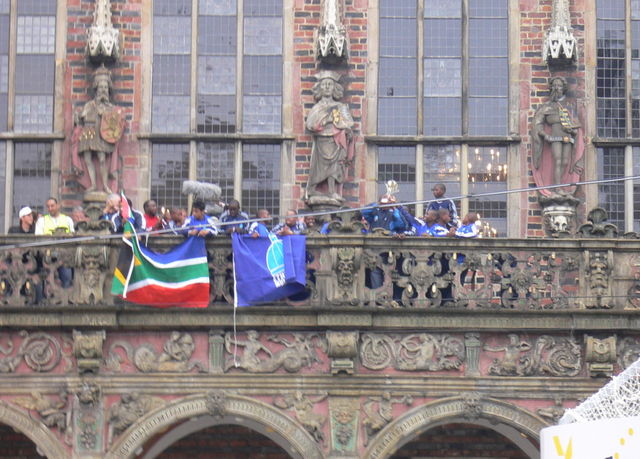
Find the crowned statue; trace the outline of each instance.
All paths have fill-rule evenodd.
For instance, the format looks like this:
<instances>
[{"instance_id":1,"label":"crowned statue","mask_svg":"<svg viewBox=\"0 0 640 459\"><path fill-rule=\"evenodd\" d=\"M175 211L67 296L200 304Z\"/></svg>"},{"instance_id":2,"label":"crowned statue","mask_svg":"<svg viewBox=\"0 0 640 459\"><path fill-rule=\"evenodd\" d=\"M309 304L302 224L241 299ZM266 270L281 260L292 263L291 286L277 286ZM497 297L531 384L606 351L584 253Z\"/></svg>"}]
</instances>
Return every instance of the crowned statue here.
<instances>
[{"instance_id":1,"label":"crowned statue","mask_svg":"<svg viewBox=\"0 0 640 459\"><path fill-rule=\"evenodd\" d=\"M75 126L72 142L72 169L78 176L78 181L85 189L87 194L92 192L103 193L112 193L117 182L118 164L118 143L123 134L125 126L125 116L122 109L111 102L112 85L111 72L102 64L94 73L92 86L93 96L74 117Z\"/></svg>"}]
</instances>

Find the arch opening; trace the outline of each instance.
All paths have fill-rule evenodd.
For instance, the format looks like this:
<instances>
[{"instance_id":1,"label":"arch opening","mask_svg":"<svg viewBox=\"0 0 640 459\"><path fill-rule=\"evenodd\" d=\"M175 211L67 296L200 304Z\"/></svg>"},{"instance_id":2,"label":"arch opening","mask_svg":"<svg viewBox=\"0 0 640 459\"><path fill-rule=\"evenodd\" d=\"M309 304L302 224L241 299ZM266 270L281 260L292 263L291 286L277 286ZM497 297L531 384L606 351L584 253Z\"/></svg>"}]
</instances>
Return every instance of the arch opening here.
<instances>
[{"instance_id":1,"label":"arch opening","mask_svg":"<svg viewBox=\"0 0 640 459\"><path fill-rule=\"evenodd\" d=\"M38 453L36 444L24 434L5 424L0 424L0 459L8 458L39 459L45 456Z\"/></svg>"},{"instance_id":2,"label":"arch opening","mask_svg":"<svg viewBox=\"0 0 640 459\"><path fill-rule=\"evenodd\" d=\"M470 459L490 458L529 459L532 453L537 453L538 447L530 441L516 432L506 432L507 429L494 426L488 426L483 422L454 422L430 426L430 428L408 440L397 449L390 457L392 459L427 458L436 458L443 459L447 458ZM516 435L515 441L512 434Z\"/></svg>"}]
</instances>

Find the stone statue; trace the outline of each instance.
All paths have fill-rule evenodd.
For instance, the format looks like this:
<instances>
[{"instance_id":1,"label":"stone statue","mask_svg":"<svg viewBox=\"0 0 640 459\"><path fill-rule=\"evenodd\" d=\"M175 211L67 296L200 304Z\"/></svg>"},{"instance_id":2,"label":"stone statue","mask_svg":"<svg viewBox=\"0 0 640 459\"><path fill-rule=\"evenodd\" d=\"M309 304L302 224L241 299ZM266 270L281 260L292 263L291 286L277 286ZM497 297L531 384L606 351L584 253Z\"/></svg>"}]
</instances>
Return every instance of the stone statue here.
<instances>
[{"instance_id":1,"label":"stone statue","mask_svg":"<svg viewBox=\"0 0 640 459\"><path fill-rule=\"evenodd\" d=\"M545 186L566 183L570 183L578 181L582 172L584 147L582 131L579 121L573 116L572 111L566 100L566 95L568 87L567 81L561 77L554 77L549 80L550 94L550 100L539 107L534 116L532 130L532 169L535 182L538 186ZM575 190L568 187L542 191L540 193L546 196L572 194Z\"/></svg>"},{"instance_id":2,"label":"stone statue","mask_svg":"<svg viewBox=\"0 0 640 459\"><path fill-rule=\"evenodd\" d=\"M110 100L112 88L111 72L103 65L94 72L92 88L94 92L94 98L85 104L81 111L75 115L75 121L76 127L74 131L72 153L73 170L79 175L79 183L85 187L87 193L98 190L108 193L112 193L112 188L108 180L116 180L118 167L117 145L124 131L125 119L122 108L114 105Z\"/></svg>"},{"instance_id":3,"label":"stone statue","mask_svg":"<svg viewBox=\"0 0 640 459\"><path fill-rule=\"evenodd\" d=\"M319 203L324 200L338 205L344 201L341 195L341 186L344 180L346 169L353 158L354 147L351 129L354 123L347 104L339 102L343 95L344 90L339 81L341 75L332 71L324 71L316 74L317 82L313 88L314 98L317 102L310 111L306 120L306 127L314 136L309 177L307 188L307 197L310 203Z\"/></svg>"}]
</instances>

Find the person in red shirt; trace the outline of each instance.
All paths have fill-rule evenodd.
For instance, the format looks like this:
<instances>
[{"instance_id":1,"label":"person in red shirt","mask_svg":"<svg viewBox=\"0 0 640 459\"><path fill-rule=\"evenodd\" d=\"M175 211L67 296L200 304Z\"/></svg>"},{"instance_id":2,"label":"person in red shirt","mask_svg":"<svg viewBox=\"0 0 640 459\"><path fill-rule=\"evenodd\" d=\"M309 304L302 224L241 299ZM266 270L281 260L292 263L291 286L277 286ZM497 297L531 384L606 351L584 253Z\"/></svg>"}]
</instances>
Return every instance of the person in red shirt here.
<instances>
[{"instance_id":1,"label":"person in red shirt","mask_svg":"<svg viewBox=\"0 0 640 459\"><path fill-rule=\"evenodd\" d=\"M148 200L143 203L144 216L146 224L145 231L151 231L158 230L163 228L163 224L162 217L158 215L158 211L157 204L155 200Z\"/></svg>"}]
</instances>

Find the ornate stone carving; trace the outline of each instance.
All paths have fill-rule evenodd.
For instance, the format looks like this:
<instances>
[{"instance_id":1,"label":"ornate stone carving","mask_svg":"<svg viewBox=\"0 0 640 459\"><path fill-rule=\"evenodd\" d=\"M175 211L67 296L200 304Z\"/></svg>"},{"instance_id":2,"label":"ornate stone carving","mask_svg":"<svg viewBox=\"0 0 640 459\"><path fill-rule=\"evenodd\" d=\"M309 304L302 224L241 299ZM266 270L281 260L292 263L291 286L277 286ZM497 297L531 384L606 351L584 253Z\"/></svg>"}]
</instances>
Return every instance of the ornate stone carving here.
<instances>
[{"instance_id":1,"label":"ornate stone carving","mask_svg":"<svg viewBox=\"0 0 640 459\"><path fill-rule=\"evenodd\" d=\"M436 307L441 305L442 301L442 297L441 290L449 286L453 276L450 272L446 274L442 275L442 261L443 255L439 253L433 253L418 251L412 252L402 252L401 275L395 284L402 289L402 301L404 305L415 307Z\"/></svg>"},{"instance_id":2,"label":"ornate stone carving","mask_svg":"<svg viewBox=\"0 0 640 459\"><path fill-rule=\"evenodd\" d=\"M525 259L521 260L510 254L500 255L502 278L500 281L501 289L501 303L503 307L518 309L525 308L535 308L540 306L540 293L545 287L543 279L541 277L541 270L540 261L543 256L539 253L535 253Z\"/></svg>"},{"instance_id":3,"label":"ornate stone carving","mask_svg":"<svg viewBox=\"0 0 640 459\"><path fill-rule=\"evenodd\" d=\"M158 353L151 344L143 344L134 350L129 343L120 341L115 342L111 345L109 355L106 364L111 371L120 371L120 366L124 360L116 351L117 348L123 348L129 361L133 363L138 370L146 373L161 372L166 372L183 373L190 372L196 369L201 372L205 371L204 366L198 361L190 361L192 355L195 349L195 345L192 336L188 333L183 333L176 331L171 333L170 337L164 344L162 352Z\"/></svg>"},{"instance_id":4,"label":"ornate stone carving","mask_svg":"<svg viewBox=\"0 0 640 459\"><path fill-rule=\"evenodd\" d=\"M321 24L314 32L314 41L316 49L316 56L321 61L331 64L348 59L348 39L345 26L341 23L341 14L343 10L342 0L323 0L321 19Z\"/></svg>"},{"instance_id":5,"label":"ornate stone carving","mask_svg":"<svg viewBox=\"0 0 640 459\"><path fill-rule=\"evenodd\" d=\"M69 421L70 411L68 405L68 391L64 388L59 391L58 397L49 397L44 395L38 391L32 391L30 396L23 396L14 398L13 402L22 407L32 411L36 411L45 425L50 428L57 428L61 433L65 434L69 426Z\"/></svg>"},{"instance_id":6,"label":"ornate stone carving","mask_svg":"<svg viewBox=\"0 0 640 459\"><path fill-rule=\"evenodd\" d=\"M362 343L360 347L360 359L364 367L373 370L380 370L390 367L405 371L429 371L458 370L464 361L464 344L460 339L445 335L434 335L425 333L408 335L403 337L391 337L386 335L367 333L362 336Z\"/></svg>"},{"instance_id":7,"label":"ornate stone carving","mask_svg":"<svg viewBox=\"0 0 640 459\"><path fill-rule=\"evenodd\" d=\"M101 399L101 390L100 386L93 382L85 380L82 383L82 385L76 394L78 400L81 404L85 406L94 407L98 405Z\"/></svg>"},{"instance_id":8,"label":"ornate stone carving","mask_svg":"<svg viewBox=\"0 0 640 459\"><path fill-rule=\"evenodd\" d=\"M88 32L87 53L92 61L97 62L103 62L118 61L120 54L120 38L119 31L113 27L111 20L111 5L109 0L95 0L94 22Z\"/></svg>"},{"instance_id":9,"label":"ornate stone carving","mask_svg":"<svg viewBox=\"0 0 640 459\"><path fill-rule=\"evenodd\" d=\"M313 142L309 178L306 189L308 205L312 208L317 207L340 207L344 201L342 194L342 186L349 166L353 159L354 149L354 144L351 130L354 124L348 105L339 101L343 96L344 91L342 86L339 82L341 76L337 72L329 71L322 71L316 75L317 82L313 88L314 99L318 102L311 108L307 116L305 126L313 135Z\"/></svg>"},{"instance_id":10,"label":"ornate stone carving","mask_svg":"<svg viewBox=\"0 0 640 459\"><path fill-rule=\"evenodd\" d=\"M577 233L578 237L591 238L614 238L618 237L618 229L616 225L607 222L608 216L607 212L603 208L597 207L590 211L587 218L588 222L579 227Z\"/></svg>"},{"instance_id":11,"label":"ornate stone carving","mask_svg":"<svg viewBox=\"0 0 640 459\"><path fill-rule=\"evenodd\" d=\"M338 454L355 455L357 442L357 432L359 413L359 401L356 399L350 399L339 397L333 397L329 399L331 434L331 450Z\"/></svg>"},{"instance_id":12,"label":"ornate stone carving","mask_svg":"<svg viewBox=\"0 0 640 459\"><path fill-rule=\"evenodd\" d=\"M111 406L109 410L109 438L111 439L118 436L122 433L130 426L147 413L165 404L163 399L136 392L123 394L120 401Z\"/></svg>"},{"instance_id":13,"label":"ornate stone carving","mask_svg":"<svg viewBox=\"0 0 640 459\"><path fill-rule=\"evenodd\" d=\"M594 377L603 376L610 377L613 375L614 367L617 358L616 349L616 336L611 336L604 339L599 339L585 334L585 361L588 365L589 376Z\"/></svg>"},{"instance_id":14,"label":"ornate stone carving","mask_svg":"<svg viewBox=\"0 0 640 459\"><path fill-rule=\"evenodd\" d=\"M0 357L0 374L16 372L18 366L23 360L29 368L36 372L47 372L56 368L63 358L63 354L61 345L57 339L46 333L39 332L30 335L28 332L23 330L18 335L23 338L17 351L11 356L14 351L14 343L13 339L9 338L5 346L0 344L0 353L6 357ZM65 360L69 359L65 356Z\"/></svg>"},{"instance_id":15,"label":"ornate stone carving","mask_svg":"<svg viewBox=\"0 0 640 459\"><path fill-rule=\"evenodd\" d=\"M349 304L356 305L360 301L358 296L359 288L358 275L360 268L360 264L362 249L353 247L329 248L331 259L331 268L334 274L332 277L333 282L327 284L328 291L326 293L326 297L331 303L336 305L343 304Z\"/></svg>"},{"instance_id":16,"label":"ornate stone carving","mask_svg":"<svg viewBox=\"0 0 640 459\"><path fill-rule=\"evenodd\" d=\"M223 300L230 304L233 304L233 284L231 256L231 251L224 249L216 249L208 251L209 264L210 272L213 272L211 286L210 299L211 303L218 301Z\"/></svg>"},{"instance_id":17,"label":"ornate stone carving","mask_svg":"<svg viewBox=\"0 0 640 459\"><path fill-rule=\"evenodd\" d=\"M503 360L495 359L489 370L489 374L501 376L526 376L539 375L562 376L575 376L579 373L582 366L582 360L580 348L573 338L557 338L547 335L539 336L533 346L528 342L520 339L517 334L508 334L509 342L501 346L493 346L485 345L483 350L491 352L504 352Z\"/></svg>"},{"instance_id":18,"label":"ornate stone carving","mask_svg":"<svg viewBox=\"0 0 640 459\"><path fill-rule=\"evenodd\" d=\"M44 274L38 265L38 256L35 250L29 251L10 250L0 254L0 303L5 305L16 306L22 306L36 303L36 286L41 284Z\"/></svg>"},{"instance_id":19,"label":"ornate stone carving","mask_svg":"<svg viewBox=\"0 0 640 459\"><path fill-rule=\"evenodd\" d=\"M226 407L227 403L227 399L226 394L224 390L214 390L206 393L206 402L205 402L207 410L211 416L217 419L221 419L226 415L227 409Z\"/></svg>"},{"instance_id":20,"label":"ornate stone carving","mask_svg":"<svg viewBox=\"0 0 640 459\"><path fill-rule=\"evenodd\" d=\"M89 372L98 373L103 357L103 351L102 347L107 333L103 330L98 332L84 332L73 330L73 350L77 363L79 372Z\"/></svg>"},{"instance_id":21,"label":"ornate stone carving","mask_svg":"<svg viewBox=\"0 0 640 459\"><path fill-rule=\"evenodd\" d=\"M73 416L74 420L74 436L75 450L80 453L97 455L102 452L104 419L102 395L100 386L89 380L83 380L81 387L77 390L74 402Z\"/></svg>"},{"instance_id":22,"label":"ornate stone carving","mask_svg":"<svg viewBox=\"0 0 640 459\"><path fill-rule=\"evenodd\" d=\"M578 55L577 42L573 34L571 25L569 7L569 0L554 0L552 8L552 19L551 26L547 33L544 43L543 52L543 60L550 66L558 64L563 65L575 63Z\"/></svg>"},{"instance_id":23,"label":"ornate stone carving","mask_svg":"<svg viewBox=\"0 0 640 459\"><path fill-rule=\"evenodd\" d=\"M640 358L640 343L636 338L627 337L622 339L618 346L618 356L617 360L621 370L624 370Z\"/></svg>"},{"instance_id":24,"label":"ornate stone carving","mask_svg":"<svg viewBox=\"0 0 640 459\"><path fill-rule=\"evenodd\" d=\"M106 246L85 245L81 245L76 248L76 262L74 298L73 301L77 304L95 305L103 302L104 298L103 292L106 276L111 274L108 269L108 252Z\"/></svg>"},{"instance_id":25,"label":"ornate stone carving","mask_svg":"<svg viewBox=\"0 0 640 459\"><path fill-rule=\"evenodd\" d=\"M538 415L544 418L549 420L553 424L557 424L560 419L563 415L566 409L563 407L562 398L557 396L554 400L554 405L546 408L541 408L537 410Z\"/></svg>"},{"instance_id":26,"label":"ornate stone carving","mask_svg":"<svg viewBox=\"0 0 640 459\"><path fill-rule=\"evenodd\" d=\"M476 392L462 393L463 408L464 406L462 416L466 419L470 421L476 420L481 416L483 411L482 406L482 394Z\"/></svg>"},{"instance_id":27,"label":"ornate stone carving","mask_svg":"<svg viewBox=\"0 0 640 459\"><path fill-rule=\"evenodd\" d=\"M326 351L326 343L316 334L292 333L293 341L275 336L268 336L268 341L280 344L285 347L274 353L260 341L258 331L251 330L246 333L246 340L234 339L230 333L225 335L225 350L234 357L226 359L225 372L232 368L239 368L252 373L271 373L282 367L289 373L297 372L303 367L310 367L314 364L322 362L317 353L316 348ZM236 352L237 346L244 348L242 355L237 357Z\"/></svg>"},{"instance_id":28,"label":"ornate stone carving","mask_svg":"<svg viewBox=\"0 0 640 459\"><path fill-rule=\"evenodd\" d=\"M584 304L586 308L595 309L609 309L613 307L611 300L611 294L610 277L613 270L613 256L612 251L604 252L585 251L585 264L587 268L584 274L588 290Z\"/></svg>"},{"instance_id":29,"label":"ornate stone carving","mask_svg":"<svg viewBox=\"0 0 640 459\"><path fill-rule=\"evenodd\" d=\"M404 395L398 398L393 398L390 392L386 391L379 397L370 397L364 402L363 407L364 417L362 423L364 434L364 445L367 446L372 437L376 435L381 430L389 423L393 420L392 410L394 404L403 404L410 407L413 403L413 399L411 395Z\"/></svg>"},{"instance_id":30,"label":"ornate stone carving","mask_svg":"<svg viewBox=\"0 0 640 459\"><path fill-rule=\"evenodd\" d=\"M480 340L480 334L476 332L470 332L465 334L465 341L464 341L466 353L465 374L469 376L480 376L479 363L480 353L482 344Z\"/></svg>"},{"instance_id":31,"label":"ornate stone carving","mask_svg":"<svg viewBox=\"0 0 640 459\"><path fill-rule=\"evenodd\" d=\"M328 394L324 393L314 397L308 397L301 391L295 391L292 393L274 397L274 405L282 409L293 409L297 419L319 444L323 444L325 440L323 430L323 426L326 421L326 416L313 411L313 406L327 398Z\"/></svg>"},{"instance_id":32,"label":"ornate stone carving","mask_svg":"<svg viewBox=\"0 0 640 459\"><path fill-rule=\"evenodd\" d=\"M209 373L224 373L224 345L225 339L223 330L211 330L209 333Z\"/></svg>"},{"instance_id":33,"label":"ornate stone carving","mask_svg":"<svg viewBox=\"0 0 640 459\"><path fill-rule=\"evenodd\" d=\"M569 237L575 231L576 225L576 208L580 202L580 200L571 196L564 196L558 195L548 196L540 195L538 200L543 210L543 225L546 235L553 237Z\"/></svg>"},{"instance_id":34,"label":"ornate stone carving","mask_svg":"<svg viewBox=\"0 0 640 459\"><path fill-rule=\"evenodd\" d=\"M353 374L355 365L354 361L357 357L358 332L350 332L328 331L326 333L328 345L328 355L331 360L331 370L332 374L337 374L343 372L347 374Z\"/></svg>"}]
</instances>

